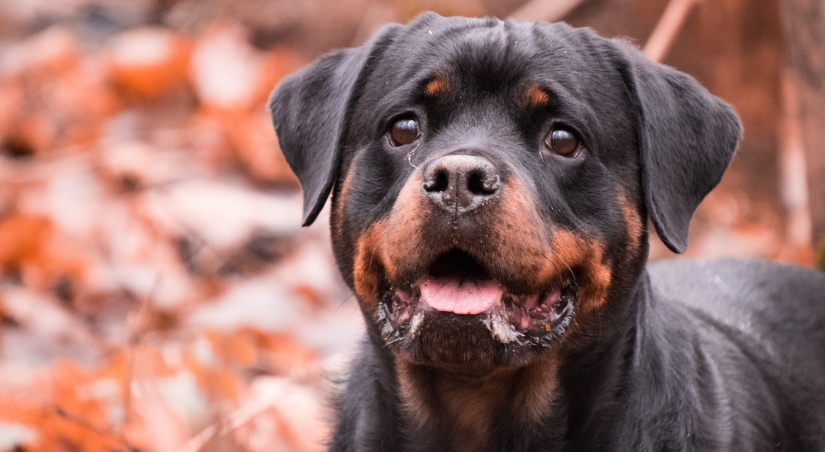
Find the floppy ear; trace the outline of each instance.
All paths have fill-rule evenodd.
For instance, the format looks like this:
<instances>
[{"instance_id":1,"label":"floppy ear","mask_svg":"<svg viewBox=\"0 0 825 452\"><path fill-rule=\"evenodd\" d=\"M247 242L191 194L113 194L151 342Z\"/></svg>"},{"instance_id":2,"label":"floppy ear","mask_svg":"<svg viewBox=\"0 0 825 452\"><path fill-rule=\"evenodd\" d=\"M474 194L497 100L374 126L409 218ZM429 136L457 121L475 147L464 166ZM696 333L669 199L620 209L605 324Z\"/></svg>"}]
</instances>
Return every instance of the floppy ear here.
<instances>
[{"instance_id":1,"label":"floppy ear","mask_svg":"<svg viewBox=\"0 0 825 452\"><path fill-rule=\"evenodd\" d=\"M628 82L632 96L637 99L638 131L643 188L647 210L659 236L672 251L682 254L687 246L689 224L696 207L719 182L735 152L742 130L738 117L730 105L709 93L693 78L672 68L649 61L637 49L626 49L629 65Z\"/></svg>"},{"instance_id":2,"label":"floppy ear","mask_svg":"<svg viewBox=\"0 0 825 452\"><path fill-rule=\"evenodd\" d=\"M289 165L300 181L303 192L303 227L312 224L325 203L334 183L340 160L341 150L351 111L369 69L367 62L388 45L395 27L386 27L369 42L361 47L341 50L325 56L286 78L277 86L270 97L269 106L281 149Z\"/></svg>"}]
</instances>

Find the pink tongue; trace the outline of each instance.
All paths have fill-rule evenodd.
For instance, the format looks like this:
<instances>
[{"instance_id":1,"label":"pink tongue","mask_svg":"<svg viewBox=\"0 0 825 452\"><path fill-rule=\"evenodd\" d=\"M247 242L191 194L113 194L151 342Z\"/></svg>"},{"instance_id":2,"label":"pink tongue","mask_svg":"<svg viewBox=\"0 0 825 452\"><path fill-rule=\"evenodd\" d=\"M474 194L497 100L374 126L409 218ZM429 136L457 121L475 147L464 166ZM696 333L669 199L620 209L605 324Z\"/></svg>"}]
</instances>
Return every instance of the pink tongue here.
<instances>
[{"instance_id":1,"label":"pink tongue","mask_svg":"<svg viewBox=\"0 0 825 452\"><path fill-rule=\"evenodd\" d=\"M480 281L466 281L462 284L455 278L427 279L421 286L421 299L436 310L452 312L458 314L478 314L487 310L496 302L500 289L499 284L492 280Z\"/></svg>"}]
</instances>

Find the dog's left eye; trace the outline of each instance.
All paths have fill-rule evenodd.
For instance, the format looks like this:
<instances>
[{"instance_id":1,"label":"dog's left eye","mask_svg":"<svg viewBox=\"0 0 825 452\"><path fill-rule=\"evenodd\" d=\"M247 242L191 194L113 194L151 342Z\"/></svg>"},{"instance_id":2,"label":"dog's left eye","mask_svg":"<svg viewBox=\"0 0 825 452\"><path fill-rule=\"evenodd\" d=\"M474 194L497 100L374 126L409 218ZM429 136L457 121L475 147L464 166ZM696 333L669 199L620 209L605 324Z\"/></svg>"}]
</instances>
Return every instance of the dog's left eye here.
<instances>
[{"instance_id":1,"label":"dog's left eye","mask_svg":"<svg viewBox=\"0 0 825 452\"><path fill-rule=\"evenodd\" d=\"M390 142L393 146L400 146L409 144L416 140L420 134L419 126L416 120L411 118L405 118L397 121L392 125L388 133L388 135Z\"/></svg>"},{"instance_id":2,"label":"dog's left eye","mask_svg":"<svg viewBox=\"0 0 825 452\"><path fill-rule=\"evenodd\" d=\"M546 147L553 153L566 157L574 157L578 154L582 147L580 140L573 132L565 128L559 127L554 127L545 138L544 142Z\"/></svg>"}]
</instances>

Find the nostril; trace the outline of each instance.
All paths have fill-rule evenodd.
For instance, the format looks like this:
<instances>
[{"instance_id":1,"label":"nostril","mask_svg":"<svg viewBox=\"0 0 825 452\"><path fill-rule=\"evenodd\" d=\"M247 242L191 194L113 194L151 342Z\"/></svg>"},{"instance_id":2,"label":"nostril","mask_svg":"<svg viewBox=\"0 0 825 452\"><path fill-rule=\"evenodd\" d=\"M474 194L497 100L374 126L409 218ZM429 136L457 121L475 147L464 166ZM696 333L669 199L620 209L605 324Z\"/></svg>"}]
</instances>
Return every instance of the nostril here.
<instances>
[{"instance_id":1,"label":"nostril","mask_svg":"<svg viewBox=\"0 0 825 452\"><path fill-rule=\"evenodd\" d=\"M467 187L470 192L475 195L489 195L495 193L499 185L499 176L496 174L490 174L490 172L480 169L474 169L468 176L467 183Z\"/></svg>"},{"instance_id":2,"label":"nostril","mask_svg":"<svg viewBox=\"0 0 825 452\"><path fill-rule=\"evenodd\" d=\"M469 176L467 185L470 192L477 195L484 194L485 192L482 181L483 177L478 171L473 171Z\"/></svg>"},{"instance_id":3,"label":"nostril","mask_svg":"<svg viewBox=\"0 0 825 452\"><path fill-rule=\"evenodd\" d=\"M447 169L443 168L438 168L435 172L428 177L423 186L426 191L431 192L441 192L447 190L449 185L449 175Z\"/></svg>"}]
</instances>

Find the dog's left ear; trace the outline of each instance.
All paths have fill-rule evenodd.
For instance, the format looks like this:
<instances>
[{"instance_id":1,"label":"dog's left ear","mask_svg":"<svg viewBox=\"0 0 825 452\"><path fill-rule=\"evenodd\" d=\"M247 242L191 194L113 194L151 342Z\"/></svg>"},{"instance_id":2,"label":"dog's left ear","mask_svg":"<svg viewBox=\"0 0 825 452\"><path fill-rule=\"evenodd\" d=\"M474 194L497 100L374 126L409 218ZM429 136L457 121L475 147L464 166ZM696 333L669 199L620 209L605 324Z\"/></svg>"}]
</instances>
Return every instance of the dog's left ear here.
<instances>
[{"instance_id":1,"label":"dog's left ear","mask_svg":"<svg viewBox=\"0 0 825 452\"><path fill-rule=\"evenodd\" d=\"M660 238L674 252L683 253L687 246L689 224L694 211L707 194L718 184L733 156L742 132L742 126L733 108L727 103L712 95L690 76L669 67L649 61L638 50L625 47L629 74L625 74L631 94L637 101L638 132L643 189L648 213Z\"/></svg>"},{"instance_id":2,"label":"dog's left ear","mask_svg":"<svg viewBox=\"0 0 825 452\"><path fill-rule=\"evenodd\" d=\"M269 106L281 149L289 165L300 181L303 192L303 227L312 224L329 196L339 166L342 142L348 126L347 121L362 84L370 68L369 60L388 46L398 26L387 26L369 42L360 47L334 52L318 60L284 79L276 88L270 97Z\"/></svg>"}]
</instances>

